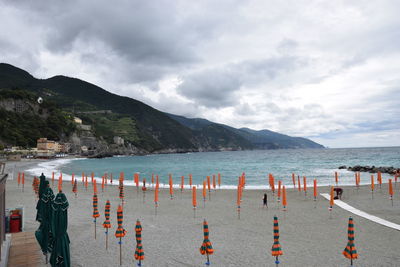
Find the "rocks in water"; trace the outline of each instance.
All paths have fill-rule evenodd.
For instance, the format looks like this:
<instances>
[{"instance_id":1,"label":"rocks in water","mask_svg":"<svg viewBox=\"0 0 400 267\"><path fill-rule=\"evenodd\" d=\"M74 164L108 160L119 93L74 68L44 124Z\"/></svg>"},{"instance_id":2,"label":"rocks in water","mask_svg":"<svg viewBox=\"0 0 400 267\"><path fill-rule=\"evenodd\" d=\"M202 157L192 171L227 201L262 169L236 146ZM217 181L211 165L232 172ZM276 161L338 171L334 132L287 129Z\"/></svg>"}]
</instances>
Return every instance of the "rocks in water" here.
<instances>
[{"instance_id":1,"label":"rocks in water","mask_svg":"<svg viewBox=\"0 0 400 267\"><path fill-rule=\"evenodd\" d=\"M348 169L346 170L357 172L361 172L378 173L376 172L387 173L393 175L396 173L400 173L400 168L394 168L393 166L389 167L384 166L380 167L372 166L364 166L356 165L352 167L350 166L346 168ZM339 169L345 169L346 167L347 166L340 166Z\"/></svg>"},{"instance_id":2,"label":"rocks in water","mask_svg":"<svg viewBox=\"0 0 400 267\"><path fill-rule=\"evenodd\" d=\"M339 165L338 169L346 169L348 168L344 165L340 166Z\"/></svg>"}]
</instances>

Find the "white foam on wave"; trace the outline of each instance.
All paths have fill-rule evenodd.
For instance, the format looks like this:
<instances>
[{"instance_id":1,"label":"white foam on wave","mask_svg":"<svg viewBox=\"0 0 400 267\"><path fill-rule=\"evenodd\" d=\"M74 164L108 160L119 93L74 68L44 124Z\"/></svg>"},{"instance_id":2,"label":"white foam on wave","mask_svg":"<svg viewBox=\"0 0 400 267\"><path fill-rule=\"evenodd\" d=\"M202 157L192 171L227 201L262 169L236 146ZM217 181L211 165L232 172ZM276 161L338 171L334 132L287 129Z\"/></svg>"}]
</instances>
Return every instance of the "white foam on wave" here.
<instances>
[{"instance_id":1,"label":"white foam on wave","mask_svg":"<svg viewBox=\"0 0 400 267\"><path fill-rule=\"evenodd\" d=\"M61 171L60 167L64 165L68 164L75 160L84 160L87 158L70 158L66 159L61 159L51 160L39 163L35 166L25 171L33 176L39 176L43 173L48 179L52 177L52 173L54 172L54 175L57 180L61 173ZM62 173L62 176L63 180L72 180L72 175L70 174Z\"/></svg>"}]
</instances>

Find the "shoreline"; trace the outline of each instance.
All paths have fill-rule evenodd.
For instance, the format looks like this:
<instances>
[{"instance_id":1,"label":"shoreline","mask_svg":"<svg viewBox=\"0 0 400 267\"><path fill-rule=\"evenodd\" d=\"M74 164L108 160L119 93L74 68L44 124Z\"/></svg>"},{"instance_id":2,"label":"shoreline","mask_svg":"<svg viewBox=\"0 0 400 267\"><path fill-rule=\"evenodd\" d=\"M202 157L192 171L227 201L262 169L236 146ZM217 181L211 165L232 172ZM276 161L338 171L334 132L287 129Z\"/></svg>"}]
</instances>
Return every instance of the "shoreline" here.
<instances>
[{"instance_id":1,"label":"shoreline","mask_svg":"<svg viewBox=\"0 0 400 267\"><path fill-rule=\"evenodd\" d=\"M241 205L241 220L237 219L236 190L217 189L211 191L211 201L207 196L204 208L201 190L197 190L197 201L196 218L193 218L193 210L190 190L174 190L174 196L171 201L168 188L160 190L158 212L156 217L154 213L154 189L149 187L146 193L131 187L125 187L124 217L123 226L127 231L127 235L123 238L123 266L132 266L135 246L135 234L134 230L136 219L140 219L143 229L142 235L146 266L204 266L205 259L198 251L203 238L202 225L203 218L208 220L210 232L210 238L216 253L210 256L213 266L263 266L274 263L274 258L270 256L270 248L273 242L273 215L277 215L279 219L281 242L284 253L280 260L284 266L341 266L349 264L341 253L347 242L347 225L349 216L353 216L355 223L355 243L360 257L354 262L359 266L394 266L400 259L396 249L386 249L400 247L400 232L380 225L352 214L336 206L333 207L331 220L328 209L330 202L318 195L317 202L313 200L312 188L308 190L307 195L294 189L287 190L288 198L287 212L283 212L281 203L277 203L277 196L268 191L268 209L262 207L262 196L265 190L250 190L245 188ZM77 199L72 192L71 182L63 182L63 191L66 195L70 205L68 210L69 218L68 232L71 242L71 266L93 266L100 262L105 266L118 266L119 247L114 234L116 227L116 209L120 201L117 187L106 186L104 192L98 185L99 211L101 216L97 221L97 240L94 239L94 224L92 216L92 184L86 192L79 178ZM395 223L400 223L400 202L399 185L395 188L394 207L391 207L387 194L387 184L383 184L381 191L378 184L372 201L369 186L361 186L358 190L353 186L345 187L342 201L357 208ZM35 231L39 225L35 220L36 208L36 199L30 184L25 186L25 192L21 192L15 179L7 182L7 206L25 206L25 231ZM101 224L104 219L104 204L108 198L111 202L111 225L108 252L104 248L105 236ZM330 188L321 186L318 193L328 193ZM54 184L53 191L58 187Z\"/></svg>"}]
</instances>

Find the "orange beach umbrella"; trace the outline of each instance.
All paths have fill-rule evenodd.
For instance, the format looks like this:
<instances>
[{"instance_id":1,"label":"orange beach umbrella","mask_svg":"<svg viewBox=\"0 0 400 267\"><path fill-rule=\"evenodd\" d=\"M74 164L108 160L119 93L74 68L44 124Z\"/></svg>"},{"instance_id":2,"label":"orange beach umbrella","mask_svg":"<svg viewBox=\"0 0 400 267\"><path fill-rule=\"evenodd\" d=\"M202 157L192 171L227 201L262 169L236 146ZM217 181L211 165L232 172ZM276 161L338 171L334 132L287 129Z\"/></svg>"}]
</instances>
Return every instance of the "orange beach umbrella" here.
<instances>
[{"instance_id":1,"label":"orange beach umbrella","mask_svg":"<svg viewBox=\"0 0 400 267\"><path fill-rule=\"evenodd\" d=\"M123 227L123 209L121 205L119 205L117 211L117 221L118 227L116 231L115 236L121 240L118 242L120 246L120 265L122 265L122 237L124 237L125 236L127 232Z\"/></svg>"},{"instance_id":2,"label":"orange beach umbrella","mask_svg":"<svg viewBox=\"0 0 400 267\"><path fill-rule=\"evenodd\" d=\"M169 190L171 201L173 198L173 183L172 176L170 173L169 178Z\"/></svg>"},{"instance_id":3,"label":"orange beach umbrella","mask_svg":"<svg viewBox=\"0 0 400 267\"><path fill-rule=\"evenodd\" d=\"M377 180L379 184L380 189L381 188L382 182L382 176L381 172L378 172L377 176Z\"/></svg>"},{"instance_id":4,"label":"orange beach umbrella","mask_svg":"<svg viewBox=\"0 0 400 267\"><path fill-rule=\"evenodd\" d=\"M222 174L218 173L218 185L219 189L221 185L221 175Z\"/></svg>"},{"instance_id":5,"label":"orange beach umbrella","mask_svg":"<svg viewBox=\"0 0 400 267\"><path fill-rule=\"evenodd\" d=\"M205 207L206 195L206 182L204 179L203 184L202 192L203 200L203 207Z\"/></svg>"},{"instance_id":6,"label":"orange beach umbrella","mask_svg":"<svg viewBox=\"0 0 400 267\"><path fill-rule=\"evenodd\" d=\"M207 176L207 186L209 194L209 201L211 198L211 194L210 193L211 189L210 182L210 176Z\"/></svg>"},{"instance_id":7,"label":"orange beach umbrella","mask_svg":"<svg viewBox=\"0 0 400 267\"><path fill-rule=\"evenodd\" d=\"M94 236L96 240L96 223L97 217L101 216L100 215L98 209L98 198L96 193L94 193L93 196L93 212L92 216L94 219Z\"/></svg>"},{"instance_id":8,"label":"orange beach umbrella","mask_svg":"<svg viewBox=\"0 0 400 267\"><path fill-rule=\"evenodd\" d=\"M138 219L136 223L135 230L136 234L135 235L137 244L134 256L135 259L139 261L138 266L141 266L141 261L144 260L144 252L142 244L142 236L141 238L142 227L139 220Z\"/></svg>"},{"instance_id":9,"label":"orange beach umbrella","mask_svg":"<svg viewBox=\"0 0 400 267\"><path fill-rule=\"evenodd\" d=\"M74 173L72 173L71 181L71 185L73 185L74 181Z\"/></svg>"},{"instance_id":10,"label":"orange beach umbrella","mask_svg":"<svg viewBox=\"0 0 400 267\"><path fill-rule=\"evenodd\" d=\"M284 185L283 187L282 192L282 199L283 211L286 211L287 203L286 189Z\"/></svg>"},{"instance_id":11,"label":"orange beach umbrella","mask_svg":"<svg viewBox=\"0 0 400 267\"><path fill-rule=\"evenodd\" d=\"M296 188L296 186L295 175L296 174L292 173L292 180L294 191Z\"/></svg>"},{"instance_id":12,"label":"orange beach umbrella","mask_svg":"<svg viewBox=\"0 0 400 267\"><path fill-rule=\"evenodd\" d=\"M350 259L351 263L350 267L351 266L353 266L353 259L357 259L358 257L357 251L354 242L355 235L354 230L354 225L353 218L351 217L349 218L348 229L348 242L343 252L342 253L346 258Z\"/></svg>"},{"instance_id":13,"label":"orange beach umbrella","mask_svg":"<svg viewBox=\"0 0 400 267\"><path fill-rule=\"evenodd\" d=\"M307 185L306 176L303 176L303 182L304 188L303 186L304 190L305 195L307 195Z\"/></svg>"},{"instance_id":14,"label":"orange beach umbrella","mask_svg":"<svg viewBox=\"0 0 400 267\"><path fill-rule=\"evenodd\" d=\"M103 222L103 226L106 230L105 235L106 233L106 251L108 248L108 229L111 228L110 215L110 207L111 209L110 201L108 200L106 201L105 210L105 221Z\"/></svg>"},{"instance_id":15,"label":"orange beach umbrella","mask_svg":"<svg viewBox=\"0 0 400 267\"><path fill-rule=\"evenodd\" d=\"M374 177L375 176L371 175L371 190L372 200L373 198L373 194L375 185L374 184Z\"/></svg>"},{"instance_id":16,"label":"orange beach umbrella","mask_svg":"<svg viewBox=\"0 0 400 267\"><path fill-rule=\"evenodd\" d=\"M282 183L280 179L278 182L278 193L277 191L278 202L280 202L281 194L281 189Z\"/></svg>"},{"instance_id":17,"label":"orange beach umbrella","mask_svg":"<svg viewBox=\"0 0 400 267\"><path fill-rule=\"evenodd\" d=\"M52 172L52 186L54 186L55 174L56 173Z\"/></svg>"},{"instance_id":18,"label":"orange beach umbrella","mask_svg":"<svg viewBox=\"0 0 400 267\"><path fill-rule=\"evenodd\" d=\"M216 177L214 173L213 175L213 188L215 191L216 187Z\"/></svg>"},{"instance_id":19,"label":"orange beach umbrella","mask_svg":"<svg viewBox=\"0 0 400 267\"><path fill-rule=\"evenodd\" d=\"M184 187L184 176L181 176L181 193L183 191Z\"/></svg>"},{"instance_id":20,"label":"orange beach umbrella","mask_svg":"<svg viewBox=\"0 0 400 267\"><path fill-rule=\"evenodd\" d=\"M154 195L155 211L155 215L157 215L158 199L159 188L158 177L157 178L157 182L155 188Z\"/></svg>"},{"instance_id":21,"label":"orange beach umbrella","mask_svg":"<svg viewBox=\"0 0 400 267\"><path fill-rule=\"evenodd\" d=\"M74 179L73 184L72 191L75 195L76 198L77 196L77 181L78 180Z\"/></svg>"},{"instance_id":22,"label":"orange beach umbrella","mask_svg":"<svg viewBox=\"0 0 400 267\"><path fill-rule=\"evenodd\" d=\"M313 191L314 201L316 201L317 195L317 181L315 178L313 181Z\"/></svg>"},{"instance_id":23,"label":"orange beach umbrella","mask_svg":"<svg viewBox=\"0 0 400 267\"><path fill-rule=\"evenodd\" d=\"M300 177L298 174L298 191L301 192L301 185L300 181Z\"/></svg>"},{"instance_id":24,"label":"orange beach umbrella","mask_svg":"<svg viewBox=\"0 0 400 267\"><path fill-rule=\"evenodd\" d=\"M392 207L393 205L393 192L392 179L389 179L388 181L389 187L390 188L388 188L391 201Z\"/></svg>"},{"instance_id":25,"label":"orange beach umbrella","mask_svg":"<svg viewBox=\"0 0 400 267\"><path fill-rule=\"evenodd\" d=\"M192 174L189 174L189 185L191 189L192 187Z\"/></svg>"},{"instance_id":26,"label":"orange beach umbrella","mask_svg":"<svg viewBox=\"0 0 400 267\"><path fill-rule=\"evenodd\" d=\"M203 242L200 248L200 252L202 255L206 254L207 256L207 260L206 265L210 265L209 256L210 255L212 255L214 251L210 240L209 239L209 229L206 220L204 220L203 225L203 231L204 237Z\"/></svg>"},{"instance_id":27,"label":"orange beach umbrella","mask_svg":"<svg viewBox=\"0 0 400 267\"><path fill-rule=\"evenodd\" d=\"M195 213L197 205L196 186L193 186L192 189L192 202L194 214L194 219L195 217Z\"/></svg>"},{"instance_id":28,"label":"orange beach umbrella","mask_svg":"<svg viewBox=\"0 0 400 267\"><path fill-rule=\"evenodd\" d=\"M335 182L337 186L338 184L338 174L339 173L335 172Z\"/></svg>"},{"instance_id":29,"label":"orange beach umbrella","mask_svg":"<svg viewBox=\"0 0 400 267\"><path fill-rule=\"evenodd\" d=\"M274 216L273 225L274 242L272 246L271 253L272 256L276 257L275 263L278 267L279 262L280 264L278 257L282 255L283 255L283 253L279 240L279 227L278 220L277 216Z\"/></svg>"},{"instance_id":30,"label":"orange beach umbrella","mask_svg":"<svg viewBox=\"0 0 400 267\"><path fill-rule=\"evenodd\" d=\"M18 172L18 180L17 178L18 187L19 187L21 180L21 174L22 173Z\"/></svg>"},{"instance_id":31,"label":"orange beach umbrella","mask_svg":"<svg viewBox=\"0 0 400 267\"><path fill-rule=\"evenodd\" d=\"M152 174L151 181L151 187L153 187L154 183L154 174Z\"/></svg>"},{"instance_id":32,"label":"orange beach umbrella","mask_svg":"<svg viewBox=\"0 0 400 267\"><path fill-rule=\"evenodd\" d=\"M25 175L23 171L21 179L22 187L22 192L24 192L25 177Z\"/></svg>"}]
</instances>

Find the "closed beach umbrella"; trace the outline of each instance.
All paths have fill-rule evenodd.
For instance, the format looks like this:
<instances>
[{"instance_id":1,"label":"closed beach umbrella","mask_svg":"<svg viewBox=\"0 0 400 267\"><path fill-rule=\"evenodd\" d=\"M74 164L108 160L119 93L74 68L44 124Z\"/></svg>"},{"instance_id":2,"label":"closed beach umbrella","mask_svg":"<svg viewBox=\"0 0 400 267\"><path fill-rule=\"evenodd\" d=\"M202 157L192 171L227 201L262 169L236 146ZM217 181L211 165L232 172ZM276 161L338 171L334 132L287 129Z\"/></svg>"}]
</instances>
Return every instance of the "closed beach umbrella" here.
<instances>
[{"instance_id":1,"label":"closed beach umbrella","mask_svg":"<svg viewBox=\"0 0 400 267\"><path fill-rule=\"evenodd\" d=\"M119 189L120 189L119 193L119 197L121 201L122 206L124 202L124 185L122 181L120 181Z\"/></svg>"},{"instance_id":2,"label":"closed beach umbrella","mask_svg":"<svg viewBox=\"0 0 400 267\"><path fill-rule=\"evenodd\" d=\"M34 191L37 197L38 195L39 197L39 183L40 183L38 178L35 176L33 180L32 185Z\"/></svg>"},{"instance_id":3,"label":"closed beach umbrella","mask_svg":"<svg viewBox=\"0 0 400 267\"><path fill-rule=\"evenodd\" d=\"M242 187L240 183L239 183L237 187L237 205L238 219L240 219L240 213L241 203L242 191Z\"/></svg>"},{"instance_id":4,"label":"closed beach umbrella","mask_svg":"<svg viewBox=\"0 0 400 267\"><path fill-rule=\"evenodd\" d=\"M134 258L139 261L138 266L141 266L141 261L144 260L144 252L142 244L142 236L141 238L142 227L139 220L137 220L135 228L136 235L136 241L137 243Z\"/></svg>"},{"instance_id":5,"label":"closed beach umbrella","mask_svg":"<svg viewBox=\"0 0 400 267\"><path fill-rule=\"evenodd\" d=\"M298 176L298 191L301 192L301 186L299 174Z\"/></svg>"},{"instance_id":6,"label":"closed beach umbrella","mask_svg":"<svg viewBox=\"0 0 400 267\"><path fill-rule=\"evenodd\" d=\"M377 180L379 184L380 189L381 189L382 181L382 176L381 172L378 172L377 176Z\"/></svg>"},{"instance_id":7,"label":"closed beach umbrella","mask_svg":"<svg viewBox=\"0 0 400 267\"><path fill-rule=\"evenodd\" d=\"M172 201L173 197L173 183L172 176L170 173L169 178L169 188L170 198Z\"/></svg>"},{"instance_id":8,"label":"closed beach umbrella","mask_svg":"<svg viewBox=\"0 0 400 267\"><path fill-rule=\"evenodd\" d=\"M203 184L202 192L203 200L203 207L205 207L206 195L206 182L204 179Z\"/></svg>"},{"instance_id":9,"label":"closed beach umbrella","mask_svg":"<svg viewBox=\"0 0 400 267\"><path fill-rule=\"evenodd\" d=\"M194 219L196 215L196 213L195 213L197 205L196 186L193 186L192 189L192 202L194 214Z\"/></svg>"},{"instance_id":10,"label":"closed beach umbrella","mask_svg":"<svg viewBox=\"0 0 400 267\"><path fill-rule=\"evenodd\" d=\"M88 185L88 176L86 176L85 179L85 191L87 191Z\"/></svg>"},{"instance_id":11,"label":"closed beach umbrella","mask_svg":"<svg viewBox=\"0 0 400 267\"><path fill-rule=\"evenodd\" d=\"M85 175L83 171L82 174L82 183L84 183Z\"/></svg>"},{"instance_id":12,"label":"closed beach umbrella","mask_svg":"<svg viewBox=\"0 0 400 267\"><path fill-rule=\"evenodd\" d=\"M78 180L74 179L73 186L72 190L75 195L76 198L77 196L77 181Z\"/></svg>"},{"instance_id":13,"label":"closed beach umbrella","mask_svg":"<svg viewBox=\"0 0 400 267\"><path fill-rule=\"evenodd\" d=\"M104 192L105 182L105 178L106 177L102 176L102 185L101 183L102 192Z\"/></svg>"},{"instance_id":14,"label":"closed beach umbrella","mask_svg":"<svg viewBox=\"0 0 400 267\"><path fill-rule=\"evenodd\" d=\"M22 187L22 192L24 192L25 177L25 175L23 171L21 179Z\"/></svg>"},{"instance_id":15,"label":"closed beach umbrella","mask_svg":"<svg viewBox=\"0 0 400 267\"><path fill-rule=\"evenodd\" d=\"M62 190L62 183L63 177L62 179L62 174L61 172L59 177L58 184L58 191L61 192Z\"/></svg>"},{"instance_id":16,"label":"closed beach umbrella","mask_svg":"<svg viewBox=\"0 0 400 267\"><path fill-rule=\"evenodd\" d=\"M335 181L337 187L338 185L338 174L339 173L335 172Z\"/></svg>"},{"instance_id":17,"label":"closed beach umbrella","mask_svg":"<svg viewBox=\"0 0 400 267\"><path fill-rule=\"evenodd\" d=\"M305 195L306 197L307 193L307 185L306 176L303 176L303 182L304 188L303 186Z\"/></svg>"},{"instance_id":18,"label":"closed beach umbrella","mask_svg":"<svg viewBox=\"0 0 400 267\"><path fill-rule=\"evenodd\" d=\"M213 178L213 188L215 191L216 187L216 177L214 173Z\"/></svg>"},{"instance_id":19,"label":"closed beach umbrella","mask_svg":"<svg viewBox=\"0 0 400 267\"><path fill-rule=\"evenodd\" d=\"M273 224L273 228L274 242L272 246L271 253L271 255L275 257L275 263L277 267L279 263L279 256L283 255L283 253L279 240L279 227L278 220L277 216L274 216Z\"/></svg>"},{"instance_id":20,"label":"closed beach umbrella","mask_svg":"<svg viewBox=\"0 0 400 267\"><path fill-rule=\"evenodd\" d=\"M119 243L120 247L120 265L122 265L122 237L124 237L125 236L127 231L123 228L123 210L121 205L119 205L117 211L117 221L118 227L116 231L115 236L120 239Z\"/></svg>"},{"instance_id":21,"label":"closed beach umbrella","mask_svg":"<svg viewBox=\"0 0 400 267\"><path fill-rule=\"evenodd\" d=\"M46 187L43 192L41 198L39 199L41 212L41 220L39 228L35 233L36 238L40 246L43 253L46 257L46 265L47 263L47 255L49 251L51 217L52 210L51 206L55 197L51 188L47 180L44 182Z\"/></svg>"},{"instance_id":22,"label":"closed beach umbrella","mask_svg":"<svg viewBox=\"0 0 400 267\"><path fill-rule=\"evenodd\" d=\"M221 185L221 175L222 174L218 173L218 185L219 189Z\"/></svg>"},{"instance_id":23,"label":"closed beach umbrella","mask_svg":"<svg viewBox=\"0 0 400 267\"><path fill-rule=\"evenodd\" d=\"M106 251L108 248L108 229L111 228L110 215L110 207L111 209L110 201L108 200L106 201L105 210L105 221L103 222L103 226L106 230L105 235L106 233Z\"/></svg>"},{"instance_id":24,"label":"closed beach umbrella","mask_svg":"<svg viewBox=\"0 0 400 267\"><path fill-rule=\"evenodd\" d=\"M313 181L313 191L314 201L316 201L317 197L317 181L315 178Z\"/></svg>"},{"instance_id":25,"label":"closed beach umbrella","mask_svg":"<svg viewBox=\"0 0 400 267\"><path fill-rule=\"evenodd\" d=\"M96 179L94 179L92 184L93 186L94 193L97 194L98 192L97 187L97 183Z\"/></svg>"},{"instance_id":26,"label":"closed beach umbrella","mask_svg":"<svg viewBox=\"0 0 400 267\"><path fill-rule=\"evenodd\" d=\"M153 187L154 183L154 175L152 172L151 183L151 187Z\"/></svg>"},{"instance_id":27,"label":"closed beach umbrella","mask_svg":"<svg viewBox=\"0 0 400 267\"><path fill-rule=\"evenodd\" d=\"M92 172L91 175L91 181L93 184L94 178L94 172Z\"/></svg>"},{"instance_id":28,"label":"closed beach umbrella","mask_svg":"<svg viewBox=\"0 0 400 267\"><path fill-rule=\"evenodd\" d=\"M278 193L277 191L278 202L280 202L281 194L281 189L282 183L280 179L278 182Z\"/></svg>"},{"instance_id":29,"label":"closed beach umbrella","mask_svg":"<svg viewBox=\"0 0 400 267\"><path fill-rule=\"evenodd\" d=\"M143 203L145 203L145 194L147 190L146 184L146 180L147 179L143 178L142 185L143 199Z\"/></svg>"},{"instance_id":30,"label":"closed beach umbrella","mask_svg":"<svg viewBox=\"0 0 400 267\"><path fill-rule=\"evenodd\" d=\"M70 255L69 246L70 240L67 232L68 224L68 210L69 204L66 197L63 192L58 193L51 206L52 210L51 219L51 230L52 236L51 249L51 253L50 262L51 266L64 267L70 267Z\"/></svg>"},{"instance_id":31,"label":"closed beach umbrella","mask_svg":"<svg viewBox=\"0 0 400 267\"><path fill-rule=\"evenodd\" d=\"M390 179L388 180L389 186L389 188L388 188L391 201L392 207L393 205L393 192L392 179Z\"/></svg>"},{"instance_id":32,"label":"closed beach umbrella","mask_svg":"<svg viewBox=\"0 0 400 267\"><path fill-rule=\"evenodd\" d=\"M52 172L52 186L54 186L55 174L56 173Z\"/></svg>"},{"instance_id":33,"label":"closed beach umbrella","mask_svg":"<svg viewBox=\"0 0 400 267\"><path fill-rule=\"evenodd\" d=\"M211 194L210 193L211 189L210 180L210 176L207 176L207 186L209 194L208 193L209 197L209 200L211 200Z\"/></svg>"},{"instance_id":34,"label":"closed beach umbrella","mask_svg":"<svg viewBox=\"0 0 400 267\"><path fill-rule=\"evenodd\" d=\"M274 176L271 174L269 174L270 178L270 187L274 195L275 191L275 187Z\"/></svg>"},{"instance_id":35,"label":"closed beach umbrella","mask_svg":"<svg viewBox=\"0 0 400 267\"><path fill-rule=\"evenodd\" d=\"M209 231L207 222L204 219L203 225L203 229L204 239L202 244L200 248L200 253L207 256L207 260L206 265L210 265L209 256L210 255L212 255L214 251L210 240L209 239Z\"/></svg>"},{"instance_id":36,"label":"closed beach umbrella","mask_svg":"<svg viewBox=\"0 0 400 267\"><path fill-rule=\"evenodd\" d=\"M40 177L39 187L38 191L38 195L39 199L37 203L36 209L37 209L36 221L39 221L39 223L42 219L42 214L43 208L42 206L43 202L41 201L40 200L42 198L42 194L43 194L47 187L46 179L43 173L42 173Z\"/></svg>"},{"instance_id":37,"label":"closed beach umbrella","mask_svg":"<svg viewBox=\"0 0 400 267\"><path fill-rule=\"evenodd\" d=\"M184 176L181 176L181 194L184 188Z\"/></svg>"},{"instance_id":38,"label":"closed beach umbrella","mask_svg":"<svg viewBox=\"0 0 400 267\"><path fill-rule=\"evenodd\" d=\"M189 174L189 185L191 189L192 187L192 174Z\"/></svg>"},{"instance_id":39,"label":"closed beach umbrella","mask_svg":"<svg viewBox=\"0 0 400 267\"><path fill-rule=\"evenodd\" d=\"M292 178L293 188L295 191L296 188L295 175L296 174L292 173Z\"/></svg>"},{"instance_id":40,"label":"closed beach umbrella","mask_svg":"<svg viewBox=\"0 0 400 267\"><path fill-rule=\"evenodd\" d=\"M18 188L20 186L21 178L21 174L22 173L18 172L18 180L17 178Z\"/></svg>"},{"instance_id":41,"label":"closed beach umbrella","mask_svg":"<svg viewBox=\"0 0 400 267\"><path fill-rule=\"evenodd\" d=\"M155 211L155 215L157 215L158 199L159 188L158 177L157 178L157 182L155 188L154 195Z\"/></svg>"},{"instance_id":42,"label":"closed beach umbrella","mask_svg":"<svg viewBox=\"0 0 400 267\"><path fill-rule=\"evenodd\" d=\"M93 212L92 216L94 219L94 227L95 225L94 230L95 228L94 232L94 236L96 240L96 223L97 217L101 216L100 215L98 209L98 198L96 193L94 193L93 196Z\"/></svg>"},{"instance_id":43,"label":"closed beach umbrella","mask_svg":"<svg viewBox=\"0 0 400 267\"><path fill-rule=\"evenodd\" d=\"M330 208L329 206L330 217L331 219L331 214L334 204L334 190L333 186L331 186L330 193Z\"/></svg>"},{"instance_id":44,"label":"closed beach umbrella","mask_svg":"<svg viewBox=\"0 0 400 267\"><path fill-rule=\"evenodd\" d=\"M71 185L73 185L74 181L74 173L72 173L71 180Z\"/></svg>"},{"instance_id":45,"label":"closed beach umbrella","mask_svg":"<svg viewBox=\"0 0 400 267\"><path fill-rule=\"evenodd\" d=\"M282 197L283 211L286 211L287 205L287 201L286 190L285 186L283 186L282 193Z\"/></svg>"},{"instance_id":46,"label":"closed beach umbrella","mask_svg":"<svg viewBox=\"0 0 400 267\"><path fill-rule=\"evenodd\" d=\"M353 266L353 259L357 259L358 257L357 251L354 242L355 235L354 232L354 225L353 218L351 217L349 218L348 229L348 242L346 247L343 252L343 255L351 261L351 265L349 266Z\"/></svg>"},{"instance_id":47,"label":"closed beach umbrella","mask_svg":"<svg viewBox=\"0 0 400 267\"><path fill-rule=\"evenodd\" d=\"M371 175L371 191L372 199L373 199L374 185L374 177L375 176Z\"/></svg>"}]
</instances>

